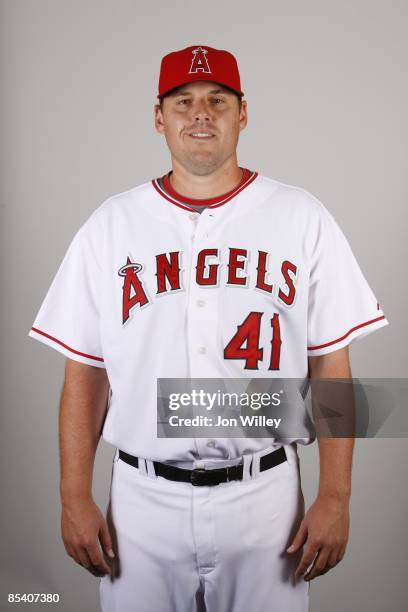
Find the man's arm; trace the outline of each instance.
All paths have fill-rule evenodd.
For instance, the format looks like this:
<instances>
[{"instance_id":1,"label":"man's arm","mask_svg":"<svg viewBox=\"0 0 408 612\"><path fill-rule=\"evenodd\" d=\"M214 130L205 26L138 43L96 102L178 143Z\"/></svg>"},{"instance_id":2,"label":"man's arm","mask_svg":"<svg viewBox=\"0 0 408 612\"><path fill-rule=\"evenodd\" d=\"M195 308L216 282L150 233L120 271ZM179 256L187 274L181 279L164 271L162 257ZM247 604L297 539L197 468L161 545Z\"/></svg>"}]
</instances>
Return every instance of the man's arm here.
<instances>
[{"instance_id":1,"label":"man's arm","mask_svg":"<svg viewBox=\"0 0 408 612\"><path fill-rule=\"evenodd\" d=\"M317 437L320 460L319 495L329 496L340 499L348 500L351 493L351 481L352 459L354 444L354 438ZM348 346L332 353L318 357L309 357L309 369L310 379L351 379L352 375L349 360Z\"/></svg>"},{"instance_id":2,"label":"man's arm","mask_svg":"<svg viewBox=\"0 0 408 612\"><path fill-rule=\"evenodd\" d=\"M305 576L305 580L311 580L317 576L325 573L335 566L343 558L346 549L349 531L349 501L351 493L351 481L352 459L354 444L354 438L323 438L317 437L318 441L320 460L320 472L318 494L316 499L306 514L288 552L293 553L298 550L306 543L301 560L296 570L296 576L303 575L309 566L313 563L309 571ZM349 360L349 352L347 347L328 354L309 358L309 374L311 379L320 379L333 378L350 379L352 375Z\"/></svg>"},{"instance_id":3,"label":"man's arm","mask_svg":"<svg viewBox=\"0 0 408 612\"><path fill-rule=\"evenodd\" d=\"M106 520L92 498L92 480L95 455L106 413L109 389L109 382L105 369L80 363L67 358L60 405L59 428L60 461L61 471L60 489L62 509L61 521L62 537L67 553L78 563L98 577L111 570L104 558L98 539L104 552L110 556L112 545Z\"/></svg>"}]
</instances>

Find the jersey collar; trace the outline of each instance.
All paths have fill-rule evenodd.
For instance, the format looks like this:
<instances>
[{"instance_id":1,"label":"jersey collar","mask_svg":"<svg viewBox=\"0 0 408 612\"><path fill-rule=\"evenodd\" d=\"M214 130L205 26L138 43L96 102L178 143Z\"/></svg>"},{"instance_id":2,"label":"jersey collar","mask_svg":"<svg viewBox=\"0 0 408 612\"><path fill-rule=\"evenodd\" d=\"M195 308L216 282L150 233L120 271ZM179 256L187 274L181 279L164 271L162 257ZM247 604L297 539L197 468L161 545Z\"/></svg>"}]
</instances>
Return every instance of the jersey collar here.
<instances>
[{"instance_id":1,"label":"jersey collar","mask_svg":"<svg viewBox=\"0 0 408 612\"><path fill-rule=\"evenodd\" d=\"M170 183L169 177L171 172L159 178L152 180L153 186L162 197L179 207L191 212L192 208L188 205L201 206L205 206L209 208L215 208L227 203L256 179L259 173L251 171L246 168L242 168L243 171L241 181L230 191L214 198L204 199L197 199L187 198L174 190Z\"/></svg>"}]
</instances>

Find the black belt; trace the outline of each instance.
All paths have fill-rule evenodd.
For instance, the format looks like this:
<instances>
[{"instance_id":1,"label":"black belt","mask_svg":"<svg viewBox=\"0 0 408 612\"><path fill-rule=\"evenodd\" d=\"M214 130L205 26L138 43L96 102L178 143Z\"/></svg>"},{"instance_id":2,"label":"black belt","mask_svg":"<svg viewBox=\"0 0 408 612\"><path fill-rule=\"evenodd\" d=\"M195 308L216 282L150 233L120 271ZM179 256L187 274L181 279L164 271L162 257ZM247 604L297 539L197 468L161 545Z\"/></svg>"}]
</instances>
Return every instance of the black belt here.
<instances>
[{"instance_id":1,"label":"black belt","mask_svg":"<svg viewBox=\"0 0 408 612\"><path fill-rule=\"evenodd\" d=\"M170 480L182 482L189 482L193 485L198 486L210 486L233 480L242 480L243 472L243 463L236 465L223 468L211 469L207 469L198 468L190 470L154 461L155 472L157 476L161 476ZM287 460L286 453L283 446L282 447L260 458L260 471L264 471L280 464ZM138 458L123 451L119 450L119 458L125 462L137 468L138 466Z\"/></svg>"}]
</instances>

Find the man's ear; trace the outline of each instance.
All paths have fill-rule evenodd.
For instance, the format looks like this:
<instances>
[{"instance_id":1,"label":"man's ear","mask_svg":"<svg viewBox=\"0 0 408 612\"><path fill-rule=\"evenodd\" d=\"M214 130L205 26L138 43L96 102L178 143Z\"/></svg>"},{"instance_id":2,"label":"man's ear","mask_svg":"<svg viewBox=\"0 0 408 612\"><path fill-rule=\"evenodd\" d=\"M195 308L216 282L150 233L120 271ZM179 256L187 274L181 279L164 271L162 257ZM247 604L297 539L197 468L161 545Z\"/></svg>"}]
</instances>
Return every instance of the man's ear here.
<instances>
[{"instance_id":1,"label":"man's ear","mask_svg":"<svg viewBox=\"0 0 408 612\"><path fill-rule=\"evenodd\" d=\"M155 104L154 107L154 120L156 131L162 134L164 133L164 121L162 109L160 105L161 104Z\"/></svg>"},{"instance_id":2,"label":"man's ear","mask_svg":"<svg viewBox=\"0 0 408 612\"><path fill-rule=\"evenodd\" d=\"M241 103L240 112L239 116L240 130L244 129L246 127L248 120L247 104L246 100L242 100Z\"/></svg>"}]
</instances>

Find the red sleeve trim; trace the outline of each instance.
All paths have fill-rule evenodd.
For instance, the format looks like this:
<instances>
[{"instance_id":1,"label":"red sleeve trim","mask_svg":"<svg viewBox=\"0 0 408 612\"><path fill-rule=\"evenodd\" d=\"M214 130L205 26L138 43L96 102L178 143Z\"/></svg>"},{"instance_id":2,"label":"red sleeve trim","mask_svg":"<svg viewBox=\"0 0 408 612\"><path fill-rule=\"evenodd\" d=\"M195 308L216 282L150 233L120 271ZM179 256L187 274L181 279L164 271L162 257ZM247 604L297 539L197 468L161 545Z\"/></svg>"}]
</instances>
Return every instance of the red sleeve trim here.
<instances>
[{"instance_id":1,"label":"red sleeve trim","mask_svg":"<svg viewBox=\"0 0 408 612\"><path fill-rule=\"evenodd\" d=\"M386 318L384 315L368 321L358 325L352 328L345 334L339 338L324 344L308 347L307 350L315 350L327 347L339 342L345 339L353 332L361 328Z\"/></svg>"},{"instance_id":2,"label":"red sleeve trim","mask_svg":"<svg viewBox=\"0 0 408 612\"><path fill-rule=\"evenodd\" d=\"M104 358L98 357L91 355L75 350L56 338L37 328L33 327L31 329L35 332L44 336L57 343L70 351L75 354L91 359L102 362L104 362Z\"/></svg>"}]
</instances>

